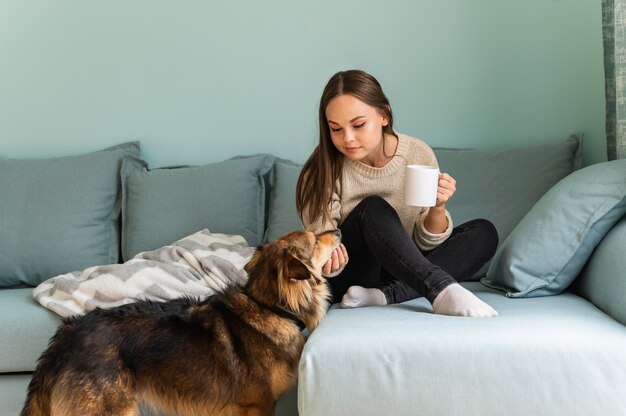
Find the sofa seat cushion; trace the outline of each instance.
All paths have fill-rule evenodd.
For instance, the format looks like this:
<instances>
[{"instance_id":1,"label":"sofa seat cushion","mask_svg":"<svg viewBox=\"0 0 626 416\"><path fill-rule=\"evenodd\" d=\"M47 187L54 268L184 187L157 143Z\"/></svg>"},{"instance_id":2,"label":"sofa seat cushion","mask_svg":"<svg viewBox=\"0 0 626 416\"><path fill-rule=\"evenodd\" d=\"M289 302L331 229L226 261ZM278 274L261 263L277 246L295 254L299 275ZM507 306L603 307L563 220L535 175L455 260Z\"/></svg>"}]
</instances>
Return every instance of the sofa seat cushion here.
<instances>
[{"instance_id":1,"label":"sofa seat cushion","mask_svg":"<svg viewBox=\"0 0 626 416\"><path fill-rule=\"evenodd\" d=\"M469 318L434 315L428 302L423 298L391 306L354 309L331 309L325 319L307 341L300 364L298 401L300 416L321 415L413 415L418 414L447 415L580 415L623 414L626 386L626 328L584 299L568 292L553 297L510 299L475 282L463 284L500 312L497 318Z\"/></svg>"},{"instance_id":2,"label":"sofa seat cushion","mask_svg":"<svg viewBox=\"0 0 626 416\"><path fill-rule=\"evenodd\" d=\"M31 374L0 374L0 416L10 416L19 415L25 402L27 388L31 378Z\"/></svg>"},{"instance_id":3,"label":"sofa seat cushion","mask_svg":"<svg viewBox=\"0 0 626 416\"><path fill-rule=\"evenodd\" d=\"M32 288L22 288L18 289L0 289L0 341L0 373L11 372L33 371L37 360L43 351L47 348L49 340L54 334L61 321L60 317L38 304L32 297Z\"/></svg>"}]
</instances>

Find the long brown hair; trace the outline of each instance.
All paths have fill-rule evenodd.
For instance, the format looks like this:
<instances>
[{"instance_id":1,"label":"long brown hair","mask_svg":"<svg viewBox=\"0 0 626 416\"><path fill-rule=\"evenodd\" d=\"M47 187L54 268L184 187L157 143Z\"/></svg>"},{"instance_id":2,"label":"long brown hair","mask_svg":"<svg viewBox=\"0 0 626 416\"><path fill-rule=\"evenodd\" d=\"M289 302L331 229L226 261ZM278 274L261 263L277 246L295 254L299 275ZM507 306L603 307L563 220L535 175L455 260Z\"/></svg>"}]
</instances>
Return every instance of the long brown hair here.
<instances>
[{"instance_id":1,"label":"long brown hair","mask_svg":"<svg viewBox=\"0 0 626 416\"><path fill-rule=\"evenodd\" d=\"M351 95L363 102L379 110L382 115L388 120L388 124L382 128L382 137L388 134L394 135L392 111L388 100L384 93L380 84L372 75L360 70L339 71L330 78L322 94L319 107L319 143L303 167L297 182L296 193L296 207L300 218L304 220L305 214L309 221L314 221L322 214L325 221L330 219L329 207L331 202L332 194L337 191L335 187L336 180L341 177L343 156L336 148L332 142L326 113L326 109L331 100L341 95Z\"/></svg>"}]
</instances>

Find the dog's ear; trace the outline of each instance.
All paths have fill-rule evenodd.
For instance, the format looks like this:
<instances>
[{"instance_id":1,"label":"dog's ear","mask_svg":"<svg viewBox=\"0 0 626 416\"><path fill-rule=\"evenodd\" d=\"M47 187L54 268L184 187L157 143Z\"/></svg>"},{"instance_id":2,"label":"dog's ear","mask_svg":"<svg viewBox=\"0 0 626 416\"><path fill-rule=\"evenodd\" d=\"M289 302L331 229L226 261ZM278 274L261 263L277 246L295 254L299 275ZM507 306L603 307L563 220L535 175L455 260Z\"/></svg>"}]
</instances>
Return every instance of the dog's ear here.
<instances>
[{"instance_id":1,"label":"dog's ear","mask_svg":"<svg viewBox=\"0 0 626 416\"><path fill-rule=\"evenodd\" d=\"M285 277L292 279L301 280L305 280L311 278L311 273L304 263L300 260L295 257L286 249L284 252L284 269L283 273Z\"/></svg>"},{"instance_id":2,"label":"dog's ear","mask_svg":"<svg viewBox=\"0 0 626 416\"><path fill-rule=\"evenodd\" d=\"M266 245L258 245L249 261L244 265L244 270L249 274L258 274L254 272L254 270L260 273L260 268L262 264L261 260L262 254L265 249Z\"/></svg>"}]
</instances>

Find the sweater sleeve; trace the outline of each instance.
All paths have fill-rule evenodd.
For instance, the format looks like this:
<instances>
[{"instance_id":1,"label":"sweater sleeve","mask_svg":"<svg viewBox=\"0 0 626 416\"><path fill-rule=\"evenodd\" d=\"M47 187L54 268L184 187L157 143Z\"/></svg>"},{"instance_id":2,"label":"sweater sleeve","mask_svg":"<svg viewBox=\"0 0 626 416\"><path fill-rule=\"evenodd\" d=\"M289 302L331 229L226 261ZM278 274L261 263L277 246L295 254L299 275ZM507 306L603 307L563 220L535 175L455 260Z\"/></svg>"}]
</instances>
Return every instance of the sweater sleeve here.
<instances>
[{"instance_id":1,"label":"sweater sleeve","mask_svg":"<svg viewBox=\"0 0 626 416\"><path fill-rule=\"evenodd\" d=\"M430 209L424 209L417 217L415 223L413 233L413 239L421 250L428 251L433 250L441 244L451 235L453 227L453 222L450 214L446 209L445 213L448 223L446 230L442 233L431 233L425 228L424 221ZM429 166L439 167L435 154L431 147L425 143L420 141L420 145L417 152L417 159L413 163L423 164Z\"/></svg>"},{"instance_id":2,"label":"sweater sleeve","mask_svg":"<svg viewBox=\"0 0 626 416\"><path fill-rule=\"evenodd\" d=\"M303 213L303 224L306 231L310 231L316 233L318 233L329 230L337 229L340 219L341 200L337 192L332 194L330 206L330 220L324 220L322 215L320 214L315 220L311 221ZM340 274L346 266L344 264L340 269L328 274L322 274L326 277L334 277ZM304 212L307 212L305 208Z\"/></svg>"},{"instance_id":3,"label":"sweater sleeve","mask_svg":"<svg viewBox=\"0 0 626 416\"><path fill-rule=\"evenodd\" d=\"M413 234L413 238L417 245L421 250L428 251L433 250L445 241L451 235L453 228L453 222L451 216L446 209L445 213L448 223L446 230L442 233L430 233L425 227L424 222L429 210L425 210L417 218Z\"/></svg>"},{"instance_id":4,"label":"sweater sleeve","mask_svg":"<svg viewBox=\"0 0 626 416\"><path fill-rule=\"evenodd\" d=\"M341 206L339 196L335 193L332 194L330 206L330 219L324 219L321 213L316 219L312 220L309 219L306 214L306 210L304 210L303 217L303 224L306 231L310 231L316 233L316 234L324 231L337 229L340 218L340 208Z\"/></svg>"}]
</instances>

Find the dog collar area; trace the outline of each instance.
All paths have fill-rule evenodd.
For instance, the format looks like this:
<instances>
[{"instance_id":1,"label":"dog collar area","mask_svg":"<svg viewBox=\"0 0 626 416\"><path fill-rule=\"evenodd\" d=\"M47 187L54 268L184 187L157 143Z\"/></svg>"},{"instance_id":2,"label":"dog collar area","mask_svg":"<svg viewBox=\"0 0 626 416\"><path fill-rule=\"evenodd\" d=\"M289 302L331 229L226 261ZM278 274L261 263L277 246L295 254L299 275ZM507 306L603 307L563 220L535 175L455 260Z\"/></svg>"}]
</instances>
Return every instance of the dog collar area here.
<instances>
[{"instance_id":1,"label":"dog collar area","mask_svg":"<svg viewBox=\"0 0 626 416\"><path fill-rule=\"evenodd\" d=\"M272 306L260 301L251 295L247 295L248 298L254 302L263 309L268 310L277 315L283 318L289 319L295 323L299 327L300 331L305 330L306 326L303 321L299 319L296 315L277 306Z\"/></svg>"}]
</instances>

